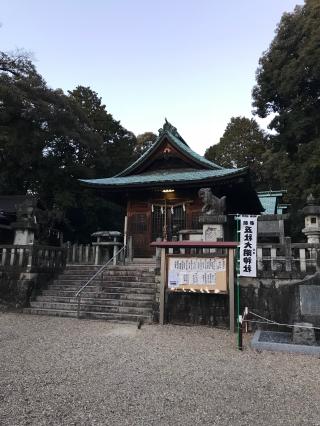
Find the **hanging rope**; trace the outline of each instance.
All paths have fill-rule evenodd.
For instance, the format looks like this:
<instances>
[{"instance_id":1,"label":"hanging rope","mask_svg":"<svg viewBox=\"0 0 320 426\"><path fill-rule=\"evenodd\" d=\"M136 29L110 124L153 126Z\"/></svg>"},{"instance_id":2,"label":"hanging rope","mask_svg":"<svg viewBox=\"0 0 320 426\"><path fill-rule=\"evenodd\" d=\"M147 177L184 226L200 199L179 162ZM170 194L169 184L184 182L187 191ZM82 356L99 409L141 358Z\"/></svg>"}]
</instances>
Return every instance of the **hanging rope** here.
<instances>
[{"instance_id":1,"label":"hanging rope","mask_svg":"<svg viewBox=\"0 0 320 426\"><path fill-rule=\"evenodd\" d=\"M264 320L265 321L260 321L250 320L244 319L243 322L254 323L265 324L269 324L280 326L290 327L292 328L296 327L309 329L320 330L320 327L316 327L312 326L311 327L298 324L293 324L280 323L276 321L271 320L255 313L251 311L248 311L248 313L260 319Z\"/></svg>"}]
</instances>

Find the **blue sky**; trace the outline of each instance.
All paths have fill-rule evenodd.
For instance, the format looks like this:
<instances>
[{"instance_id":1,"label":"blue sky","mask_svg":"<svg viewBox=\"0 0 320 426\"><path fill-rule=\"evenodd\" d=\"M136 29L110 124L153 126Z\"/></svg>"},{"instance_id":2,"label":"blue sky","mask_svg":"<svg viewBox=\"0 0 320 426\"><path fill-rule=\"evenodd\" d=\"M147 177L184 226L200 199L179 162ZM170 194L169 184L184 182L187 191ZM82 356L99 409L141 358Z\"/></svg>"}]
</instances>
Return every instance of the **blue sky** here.
<instances>
[{"instance_id":1,"label":"blue sky","mask_svg":"<svg viewBox=\"0 0 320 426\"><path fill-rule=\"evenodd\" d=\"M127 128L137 134L147 131L156 132L162 125L166 116L176 127L192 148L201 154L212 144L217 143L231 117L239 115L251 117L251 91L255 81L255 73L261 53L267 49L274 36L276 26L285 11L293 11L295 4L302 4L303 0L157 0L53 0L2 0L0 11L0 49L6 51L22 48L33 53L37 68L51 87L71 90L79 84L89 86L101 96L109 112Z\"/></svg>"}]
</instances>

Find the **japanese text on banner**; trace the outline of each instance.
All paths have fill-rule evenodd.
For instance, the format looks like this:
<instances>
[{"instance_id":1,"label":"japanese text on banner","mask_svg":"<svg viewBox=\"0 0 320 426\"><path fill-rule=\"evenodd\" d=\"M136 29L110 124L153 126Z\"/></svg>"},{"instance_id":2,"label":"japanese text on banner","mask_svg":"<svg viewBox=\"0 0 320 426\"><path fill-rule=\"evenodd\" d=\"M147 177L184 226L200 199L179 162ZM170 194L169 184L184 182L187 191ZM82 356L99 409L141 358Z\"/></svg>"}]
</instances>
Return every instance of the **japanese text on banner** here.
<instances>
[{"instance_id":1,"label":"japanese text on banner","mask_svg":"<svg viewBox=\"0 0 320 426\"><path fill-rule=\"evenodd\" d=\"M240 232L240 276L256 277L256 261L257 239L257 216L240 216L240 221L241 225Z\"/></svg>"}]
</instances>

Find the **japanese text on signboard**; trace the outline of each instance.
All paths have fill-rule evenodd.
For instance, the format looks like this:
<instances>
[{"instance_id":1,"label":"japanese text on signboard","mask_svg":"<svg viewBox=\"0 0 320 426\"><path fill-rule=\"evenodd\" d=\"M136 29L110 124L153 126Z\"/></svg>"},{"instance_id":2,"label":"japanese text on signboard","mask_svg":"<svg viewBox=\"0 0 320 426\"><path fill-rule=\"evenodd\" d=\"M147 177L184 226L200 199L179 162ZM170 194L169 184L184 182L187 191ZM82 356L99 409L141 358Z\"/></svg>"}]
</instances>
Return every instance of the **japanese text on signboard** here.
<instances>
[{"instance_id":1,"label":"japanese text on signboard","mask_svg":"<svg viewBox=\"0 0 320 426\"><path fill-rule=\"evenodd\" d=\"M194 290L201 289L213 290L218 289L221 291L227 291L226 274L226 257L169 257L168 266L168 289L190 289Z\"/></svg>"},{"instance_id":2,"label":"japanese text on signboard","mask_svg":"<svg viewBox=\"0 0 320 426\"><path fill-rule=\"evenodd\" d=\"M241 226L240 231L240 276L245 276L256 277L256 257L257 235L257 216L241 216L240 219Z\"/></svg>"}]
</instances>

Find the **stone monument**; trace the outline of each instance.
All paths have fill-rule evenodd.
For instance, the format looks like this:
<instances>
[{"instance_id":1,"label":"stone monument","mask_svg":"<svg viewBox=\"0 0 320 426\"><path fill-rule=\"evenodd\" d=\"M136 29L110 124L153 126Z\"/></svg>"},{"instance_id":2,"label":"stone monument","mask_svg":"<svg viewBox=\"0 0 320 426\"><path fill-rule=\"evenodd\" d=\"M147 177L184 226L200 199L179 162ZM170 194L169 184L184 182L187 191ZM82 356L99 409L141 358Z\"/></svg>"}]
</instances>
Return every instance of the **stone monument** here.
<instances>
[{"instance_id":1,"label":"stone monument","mask_svg":"<svg viewBox=\"0 0 320 426\"><path fill-rule=\"evenodd\" d=\"M199 219L203 226L203 241L224 241L224 224L226 223L227 219L226 215L224 214L226 210L226 197L219 198L215 196L212 192L211 188L201 188L198 194L203 203L202 214Z\"/></svg>"}]
</instances>

